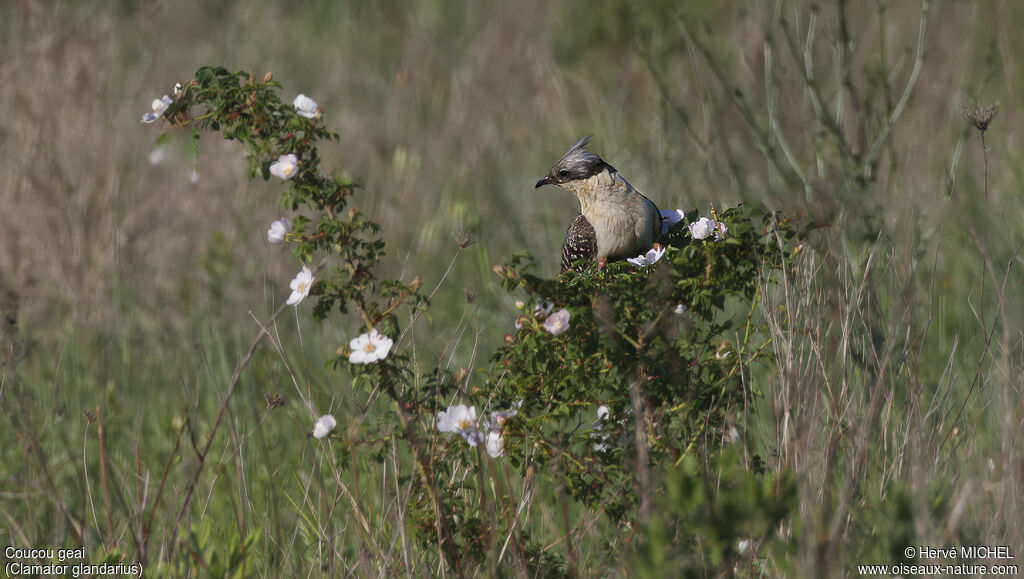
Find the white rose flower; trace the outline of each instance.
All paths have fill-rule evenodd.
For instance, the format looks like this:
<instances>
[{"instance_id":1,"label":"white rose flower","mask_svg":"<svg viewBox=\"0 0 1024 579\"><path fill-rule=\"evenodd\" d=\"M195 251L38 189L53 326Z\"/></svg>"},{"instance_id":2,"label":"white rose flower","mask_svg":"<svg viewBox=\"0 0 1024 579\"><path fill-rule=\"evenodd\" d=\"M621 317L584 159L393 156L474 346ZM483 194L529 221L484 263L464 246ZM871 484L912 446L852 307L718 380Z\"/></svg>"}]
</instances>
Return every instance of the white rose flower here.
<instances>
[{"instance_id":1,"label":"white rose flower","mask_svg":"<svg viewBox=\"0 0 1024 579\"><path fill-rule=\"evenodd\" d=\"M475 406L455 405L451 405L447 410L438 412L438 418L437 429L441 432L455 432L459 430L466 430L470 428L475 427L477 419Z\"/></svg>"},{"instance_id":2,"label":"white rose flower","mask_svg":"<svg viewBox=\"0 0 1024 579\"><path fill-rule=\"evenodd\" d=\"M634 258L627 258L628 262L638 267L642 267L647 265L651 265L661 259L667 249L655 243L655 246L647 252Z\"/></svg>"},{"instance_id":3,"label":"white rose flower","mask_svg":"<svg viewBox=\"0 0 1024 579\"><path fill-rule=\"evenodd\" d=\"M141 121L143 123L149 124L154 122L163 115L166 110L173 102L169 96L165 95L161 98L153 101L151 107L151 112L148 112L143 115Z\"/></svg>"},{"instance_id":4,"label":"white rose flower","mask_svg":"<svg viewBox=\"0 0 1024 579\"><path fill-rule=\"evenodd\" d=\"M557 336L564 332L569 328L570 313L567 309L564 308L548 316L544 323L544 328L552 334Z\"/></svg>"},{"instance_id":5,"label":"white rose flower","mask_svg":"<svg viewBox=\"0 0 1024 579\"><path fill-rule=\"evenodd\" d=\"M317 116L319 109L317 102L311 98L303 94L299 94L293 101L293 106L295 107L297 114L305 118L314 118Z\"/></svg>"},{"instance_id":6,"label":"white rose flower","mask_svg":"<svg viewBox=\"0 0 1024 579\"><path fill-rule=\"evenodd\" d=\"M292 227L290 221L286 216L272 222L267 234L267 239L270 244L278 245L283 243L288 232L290 232Z\"/></svg>"},{"instance_id":7,"label":"white rose flower","mask_svg":"<svg viewBox=\"0 0 1024 579\"><path fill-rule=\"evenodd\" d=\"M697 221L689 224L689 228L692 236L694 239L701 240L705 239L714 233L717 225L714 221L706 217L702 217Z\"/></svg>"},{"instance_id":8,"label":"white rose flower","mask_svg":"<svg viewBox=\"0 0 1024 579\"><path fill-rule=\"evenodd\" d=\"M283 180L287 180L293 177L297 171L297 157L293 154L281 155L278 160L271 164L269 170L271 174Z\"/></svg>"},{"instance_id":9,"label":"white rose flower","mask_svg":"<svg viewBox=\"0 0 1024 579\"><path fill-rule=\"evenodd\" d=\"M504 455L503 444L503 437L500 432L501 431L493 430L488 433L486 441L486 449L488 454L492 457L496 458Z\"/></svg>"},{"instance_id":10,"label":"white rose flower","mask_svg":"<svg viewBox=\"0 0 1024 579\"><path fill-rule=\"evenodd\" d=\"M441 432L453 432L463 437L471 447L475 447L484 440L477 428L477 418L475 406L453 405L446 410L438 413L437 429Z\"/></svg>"},{"instance_id":11,"label":"white rose flower","mask_svg":"<svg viewBox=\"0 0 1024 579\"><path fill-rule=\"evenodd\" d=\"M286 303L289 305L297 306L308 294L314 280L313 272L307 266L303 266L301 270L292 281L290 285L292 292Z\"/></svg>"},{"instance_id":12,"label":"white rose flower","mask_svg":"<svg viewBox=\"0 0 1024 579\"><path fill-rule=\"evenodd\" d=\"M370 364L386 358L393 344L393 340L385 335L380 333L373 327L369 333L363 334L349 342L352 352L349 357L349 362L357 364Z\"/></svg>"},{"instance_id":13,"label":"white rose flower","mask_svg":"<svg viewBox=\"0 0 1024 579\"><path fill-rule=\"evenodd\" d=\"M662 219L662 225L661 234L664 235L673 227L678 223L684 219L685 215L682 209L677 209L673 210L666 210L660 211Z\"/></svg>"},{"instance_id":14,"label":"white rose flower","mask_svg":"<svg viewBox=\"0 0 1024 579\"><path fill-rule=\"evenodd\" d=\"M313 431L313 436L318 439L321 439L327 436L336 426L336 420L332 415L328 414L320 417L315 423Z\"/></svg>"}]
</instances>

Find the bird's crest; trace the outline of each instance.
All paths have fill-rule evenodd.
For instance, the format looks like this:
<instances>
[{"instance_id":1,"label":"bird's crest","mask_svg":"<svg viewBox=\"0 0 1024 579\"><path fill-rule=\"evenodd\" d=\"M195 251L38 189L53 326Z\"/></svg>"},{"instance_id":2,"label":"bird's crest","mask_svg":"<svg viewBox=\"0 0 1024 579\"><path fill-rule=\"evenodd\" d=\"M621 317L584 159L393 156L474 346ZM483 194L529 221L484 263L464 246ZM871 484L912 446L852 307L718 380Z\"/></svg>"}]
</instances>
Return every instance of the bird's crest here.
<instances>
[{"instance_id":1,"label":"bird's crest","mask_svg":"<svg viewBox=\"0 0 1024 579\"><path fill-rule=\"evenodd\" d=\"M572 144L568 150L562 156L556 165L559 165L565 162L569 159L577 155L597 157L597 155L587 150L586 147L594 135L588 135L580 138Z\"/></svg>"},{"instance_id":2,"label":"bird's crest","mask_svg":"<svg viewBox=\"0 0 1024 579\"><path fill-rule=\"evenodd\" d=\"M614 172L614 168L601 159L598 155L586 149L587 144L591 141L592 135L587 135L575 141L554 166L550 173L551 182L560 183L576 179L585 179L600 172L605 168Z\"/></svg>"}]
</instances>

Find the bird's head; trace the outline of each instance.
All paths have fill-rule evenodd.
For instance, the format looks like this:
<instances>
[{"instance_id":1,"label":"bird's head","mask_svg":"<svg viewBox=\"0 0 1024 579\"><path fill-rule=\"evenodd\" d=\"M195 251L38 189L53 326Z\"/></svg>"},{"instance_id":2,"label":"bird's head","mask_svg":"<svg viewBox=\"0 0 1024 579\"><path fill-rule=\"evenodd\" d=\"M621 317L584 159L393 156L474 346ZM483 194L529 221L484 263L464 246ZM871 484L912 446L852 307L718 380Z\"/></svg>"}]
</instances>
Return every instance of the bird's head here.
<instances>
[{"instance_id":1,"label":"bird's head","mask_svg":"<svg viewBox=\"0 0 1024 579\"><path fill-rule=\"evenodd\" d=\"M568 190L574 190L574 184L582 183L605 170L615 172L614 168L601 159L598 155L585 149L592 136L585 136L576 141L551 169L549 173L536 183L536 188L549 184L553 184Z\"/></svg>"}]
</instances>

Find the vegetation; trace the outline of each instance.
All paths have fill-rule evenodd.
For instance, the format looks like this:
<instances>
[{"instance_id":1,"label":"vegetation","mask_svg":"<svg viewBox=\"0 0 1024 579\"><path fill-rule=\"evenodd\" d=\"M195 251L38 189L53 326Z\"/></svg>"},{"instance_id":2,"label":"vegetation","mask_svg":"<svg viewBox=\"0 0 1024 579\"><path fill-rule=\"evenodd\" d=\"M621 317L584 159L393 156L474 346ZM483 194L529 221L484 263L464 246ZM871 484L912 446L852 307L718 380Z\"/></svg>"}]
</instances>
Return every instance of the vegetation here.
<instances>
[{"instance_id":1,"label":"vegetation","mask_svg":"<svg viewBox=\"0 0 1024 579\"><path fill-rule=\"evenodd\" d=\"M148 574L183 575L856 575L860 564L1021 564L1024 479L1020 243L1012 153L1017 7L933 4L779 2L654 4L572 2L534 7L540 18L526 23L516 6L430 2L308 7L301 14L263 3L155 14L100 2L78 6L1 8L9 72L25 82L1 84L0 98L15 114L4 120L6 234L0 257L6 347L0 390L5 422L3 507L9 543L24 548L86 548L88 564L141 563ZM596 132L595 148L664 209L684 208L660 261L557 274L559 239L576 209L570 196L531 188L568 142L583 132ZM1012 559L930 555L908 550L1003 545ZM176 81L149 119L170 128L162 136L135 121L156 88ZM728 227L702 239L686 226L703 215ZM265 76L204 65L213 59L274 72ZM71 81L80 100L56 102ZM964 29L983 16L995 24Z\"/></svg>"}]
</instances>

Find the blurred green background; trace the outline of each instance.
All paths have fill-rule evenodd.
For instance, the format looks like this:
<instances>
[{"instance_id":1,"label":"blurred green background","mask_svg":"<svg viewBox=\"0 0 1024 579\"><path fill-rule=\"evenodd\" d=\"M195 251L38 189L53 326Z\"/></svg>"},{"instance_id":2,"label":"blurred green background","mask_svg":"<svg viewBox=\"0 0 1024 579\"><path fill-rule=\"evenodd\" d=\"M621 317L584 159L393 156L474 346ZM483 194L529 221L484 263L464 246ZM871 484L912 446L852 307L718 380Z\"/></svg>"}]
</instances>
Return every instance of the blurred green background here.
<instances>
[{"instance_id":1,"label":"blurred green background","mask_svg":"<svg viewBox=\"0 0 1024 579\"><path fill-rule=\"evenodd\" d=\"M454 252L453 234L468 230L482 241L453 273L459 284L481 294L483 321L491 325L512 314L511 305L496 296L490 267L518 249L531 250L553 274L564 229L578 211L578 202L562 190L532 187L577 135L594 133L593 147L662 208L723 206L748 199L787 209L805 195L773 180L755 141L699 54L684 40L670 3L562 2L312 2L303 4L187 2L5 2L0 91L3 167L0 268L5 285L20 294L23 338L52 339L73 330L99 331L138 325L140 333L181 335L199 310L223 312L222 323L245 323L245 312L278 297L296 265L261 240L270 221L278 216L275 185L248 182L237 147L205 138L198 159L191 159L183 137L158 165L149 160L160 129L137 122L150 103L206 63L275 74L286 100L298 92L313 96L324 110L324 122L343 137L326 155L332 166L359 179L366 187L355 202L382 223L391 254L388 267L436 282ZM1021 53L1020 39L1011 32L1023 8L1012 2L942 3L934 5L920 78L892 141L899 156L898 172L862 200L894 222L911 214L933 226L960 212L948 200L951 163L980 163L980 147L961 147L968 133L955 108L976 98L1004 103L998 121L989 133L992 198L1016 204L1019 166L1004 159L1016 140L1015 84L1022 79L1012 57ZM764 24L772 19L773 2L686 2L679 7L705 22L712 46L736 84L757 100L764 84ZM877 39L884 40L893 83L901 87L914 61L919 4L886 3L885 26L879 27L876 2L851 2L850 26L867 45L852 54L868 107L896 97L876 90ZM776 44L779 119L784 132L809 133L806 95L783 45ZM824 77L833 69L836 56L825 41L817 67ZM783 2L780 9L807 19L810 4ZM819 18L818 39L828 40L831 13ZM458 309L459 292L445 292L440 303ZM815 145L809 138L790 144L804 154Z\"/></svg>"},{"instance_id":2,"label":"blurred green background","mask_svg":"<svg viewBox=\"0 0 1024 579\"><path fill-rule=\"evenodd\" d=\"M490 269L518 250L534 252L545 274L555 275L564 230L578 211L578 202L562 190L532 186L577 136L594 133L592 148L663 209L725 207L744 201L817 217L825 228L811 244L834 279L859 276L877 239L885 255L877 300L866 305L886 334L910 326L934 325L906 350L922 353L894 407L907 392L969 394L970 429L991 429L982 442L966 444L959 457L976 466L1003 455L1007 470L1020 469L1021 424L988 415L992 404L1019 410L1022 326L1019 274L997 280L983 269L1019 268L1022 167L1018 132L1024 4L1007 0L931 3L917 79L866 186L837 178L837 152L817 118L803 77L809 69L825 89L821 96L856 151L866 151L894 109L915 66L921 11L920 2L693 1L460 2L443 0L355 2L18 1L0 3L0 281L5 330L12 341L0 404L10 423L0 438L0 470L26 536L63 546L75 525L64 507L81 502L83 430L83 411L104 411L114 462L132 465L140 452L148 468L159 473L186 416L205 424L257 326L283 299L298 266L287 251L264 242L269 223L280 216L278 183L249 182L241 149L206 137L195 157L183 132L158 151L154 142L164 129L138 123L151 102L207 63L275 75L287 103L299 92L318 100L325 125L342 136L324 151L325 164L363 183L353 202L380 223L388 251L383 273L408 280L420 274L427 289L438 283L456 252L455 234L468 231L481 241L462 254L408 346L427 366L458 344L446 365L471 366L474 353L485 357L511 327L517 310ZM277 322L284 355L263 349L243 378L244 397L232 403L234 444L255 426L265 393L288 396L294 388L311 389L319 411L360 406L343 375L323 369L323 364L359 327L337 316L318 326L301 307ZM294 463L304 460L300 436L310 428L309 410L292 406L266 434L260 455L271 464L283 459L273 446L295 450ZM979 134L960 118L957 108L977 102L1002 104L987 134L987 186ZM776 141L770 154L749 126L774 122L805 177L795 180ZM997 302L991 284L1005 287L996 363L982 354ZM787 45L780 18L796 30L796 53ZM781 407L763 411L764 421L783 420ZM242 517L228 499L212 507ZM828 323L834 311L822 311L823 331L841 331ZM971 239L984 230L986 256ZM762 450L785 444L784 437L764 442ZM1000 397L977 398L991 384ZM826 375L850 375L838 367L821 370Z\"/></svg>"}]
</instances>

